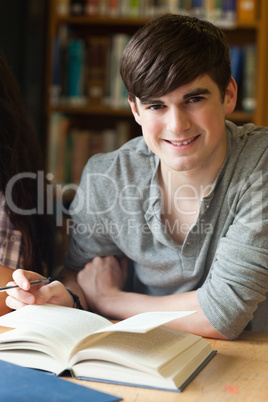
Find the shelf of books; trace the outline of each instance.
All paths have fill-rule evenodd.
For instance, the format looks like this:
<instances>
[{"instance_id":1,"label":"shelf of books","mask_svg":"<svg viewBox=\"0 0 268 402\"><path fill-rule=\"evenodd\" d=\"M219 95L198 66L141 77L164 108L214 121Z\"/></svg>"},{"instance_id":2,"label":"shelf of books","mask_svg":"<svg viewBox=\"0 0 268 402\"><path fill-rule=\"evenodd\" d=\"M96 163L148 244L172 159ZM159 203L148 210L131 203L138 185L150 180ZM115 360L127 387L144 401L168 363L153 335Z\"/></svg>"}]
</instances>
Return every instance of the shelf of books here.
<instances>
[{"instance_id":1,"label":"shelf of books","mask_svg":"<svg viewBox=\"0 0 268 402\"><path fill-rule=\"evenodd\" d=\"M266 20L268 16L268 1L264 0L157 0L50 0L50 15L49 19L47 85L48 144L47 151L48 169L53 175L55 183L78 183L84 165L89 156L97 152L108 152L118 147L132 137L141 134L140 130L131 115L124 86L119 74L119 61L122 52L132 34L149 19L167 12L185 13L211 20L224 30L229 40L232 72L237 82L239 95L236 111L229 117L237 123L253 122L260 125L268 125L268 118L265 109L265 100L268 83L267 73L268 65L268 47L267 43L268 31Z\"/></svg>"}]
</instances>

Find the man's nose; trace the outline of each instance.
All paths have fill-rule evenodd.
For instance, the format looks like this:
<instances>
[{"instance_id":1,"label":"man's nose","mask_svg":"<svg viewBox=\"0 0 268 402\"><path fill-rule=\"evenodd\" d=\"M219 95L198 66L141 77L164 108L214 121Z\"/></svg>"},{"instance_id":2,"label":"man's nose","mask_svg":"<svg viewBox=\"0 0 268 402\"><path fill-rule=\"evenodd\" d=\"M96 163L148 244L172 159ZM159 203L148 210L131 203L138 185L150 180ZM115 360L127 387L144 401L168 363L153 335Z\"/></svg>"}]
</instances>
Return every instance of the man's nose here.
<instances>
[{"instance_id":1,"label":"man's nose","mask_svg":"<svg viewBox=\"0 0 268 402\"><path fill-rule=\"evenodd\" d=\"M167 115L167 121L166 126L167 124L167 130L172 133L177 135L183 133L189 129L191 125L190 120L186 112L177 107L173 106L175 107L172 107Z\"/></svg>"}]
</instances>

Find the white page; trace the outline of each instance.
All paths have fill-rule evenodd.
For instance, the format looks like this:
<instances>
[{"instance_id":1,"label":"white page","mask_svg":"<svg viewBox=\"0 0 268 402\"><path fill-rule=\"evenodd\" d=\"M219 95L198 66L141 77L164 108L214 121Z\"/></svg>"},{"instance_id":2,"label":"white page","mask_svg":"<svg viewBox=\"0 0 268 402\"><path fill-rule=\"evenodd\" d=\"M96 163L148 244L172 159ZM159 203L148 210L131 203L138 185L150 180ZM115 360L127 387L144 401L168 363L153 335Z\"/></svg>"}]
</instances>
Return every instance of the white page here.
<instances>
[{"instance_id":1,"label":"white page","mask_svg":"<svg viewBox=\"0 0 268 402\"><path fill-rule=\"evenodd\" d=\"M194 313L197 311L182 311L164 312L148 312L139 314L119 322L112 325L103 329L96 331L96 333L100 332L119 331L123 332L144 333L148 332L152 329L169 322L189 315Z\"/></svg>"},{"instance_id":2,"label":"white page","mask_svg":"<svg viewBox=\"0 0 268 402\"><path fill-rule=\"evenodd\" d=\"M111 324L109 320L95 314L86 311L53 305L44 305L40 306L34 305L30 305L0 317L0 326L4 326L13 328L17 328L21 330L26 329L32 339L35 333L40 333L40 341L47 339L53 344L54 348L57 347L61 349L62 353L67 353L80 339L93 333L97 330ZM0 335L0 342L12 337L10 330L9 332ZM14 338L16 333L14 330Z\"/></svg>"},{"instance_id":3,"label":"white page","mask_svg":"<svg viewBox=\"0 0 268 402\"><path fill-rule=\"evenodd\" d=\"M0 317L0 325L15 328L23 328L42 334L41 338L51 340L54 346L61 349L61 354L67 354L67 351L71 352L75 345L80 344L79 339L82 339L93 333L97 333L117 331L139 333L144 333L158 326L193 313L192 311L188 312L150 312L137 315L123 321L114 324L102 317L86 311L73 309L55 305L42 305L44 306L30 305ZM8 338L8 333L2 336L3 340ZM0 343L1 341L1 333L0 335Z\"/></svg>"},{"instance_id":4,"label":"white page","mask_svg":"<svg viewBox=\"0 0 268 402\"><path fill-rule=\"evenodd\" d=\"M195 343L199 341L200 337L192 334L187 333L170 328L161 326L145 333L121 332L115 332L111 333L106 337L97 340L97 342L89 347L86 345L71 358L71 365L83 360L92 360L97 359L110 361L135 368L139 368L142 366L148 367L149 372L151 368L155 369L171 360L177 355L187 349Z\"/></svg>"}]
</instances>

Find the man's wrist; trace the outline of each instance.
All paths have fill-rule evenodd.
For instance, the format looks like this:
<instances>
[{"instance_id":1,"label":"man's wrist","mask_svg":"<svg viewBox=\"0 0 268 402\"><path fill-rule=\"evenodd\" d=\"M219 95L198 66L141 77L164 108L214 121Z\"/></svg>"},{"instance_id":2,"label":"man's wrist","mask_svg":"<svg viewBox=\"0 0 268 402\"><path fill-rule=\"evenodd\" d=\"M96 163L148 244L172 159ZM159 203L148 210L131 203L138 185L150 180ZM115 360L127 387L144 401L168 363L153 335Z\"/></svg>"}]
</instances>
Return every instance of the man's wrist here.
<instances>
[{"instance_id":1,"label":"man's wrist","mask_svg":"<svg viewBox=\"0 0 268 402\"><path fill-rule=\"evenodd\" d=\"M123 319L122 314L124 314L125 306L124 301L126 297L127 299L127 293L123 291L119 291L118 293L111 295L98 298L98 300L95 299L95 307L98 312L102 315L106 317L111 317L114 319Z\"/></svg>"}]
</instances>

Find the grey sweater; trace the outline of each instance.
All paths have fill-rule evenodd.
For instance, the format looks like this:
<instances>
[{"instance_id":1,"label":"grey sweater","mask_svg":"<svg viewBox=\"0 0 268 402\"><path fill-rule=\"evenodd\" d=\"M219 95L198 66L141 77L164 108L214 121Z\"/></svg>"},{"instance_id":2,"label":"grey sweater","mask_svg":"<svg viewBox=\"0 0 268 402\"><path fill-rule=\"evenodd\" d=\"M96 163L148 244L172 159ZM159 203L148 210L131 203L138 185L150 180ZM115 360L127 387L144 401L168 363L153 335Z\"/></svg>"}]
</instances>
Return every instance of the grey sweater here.
<instances>
[{"instance_id":1,"label":"grey sweater","mask_svg":"<svg viewBox=\"0 0 268 402\"><path fill-rule=\"evenodd\" d=\"M259 303L264 300L268 287L268 129L248 124L241 128L226 121L228 149L225 161L208 195L201 200L199 216L190 229L182 245L175 242L169 234L172 230L177 230L176 223L168 230L161 220L161 192L157 173L159 161L146 145L142 137L135 138L116 151L108 154L100 154L91 158L85 167L77 194L71 206L71 216L68 222L70 233L70 242L65 267L78 271L95 256L118 256L126 255L133 264L133 291L153 295L165 295L198 289L198 299L201 307L209 321L218 332L231 339L235 339L251 319Z\"/></svg>"}]
</instances>

